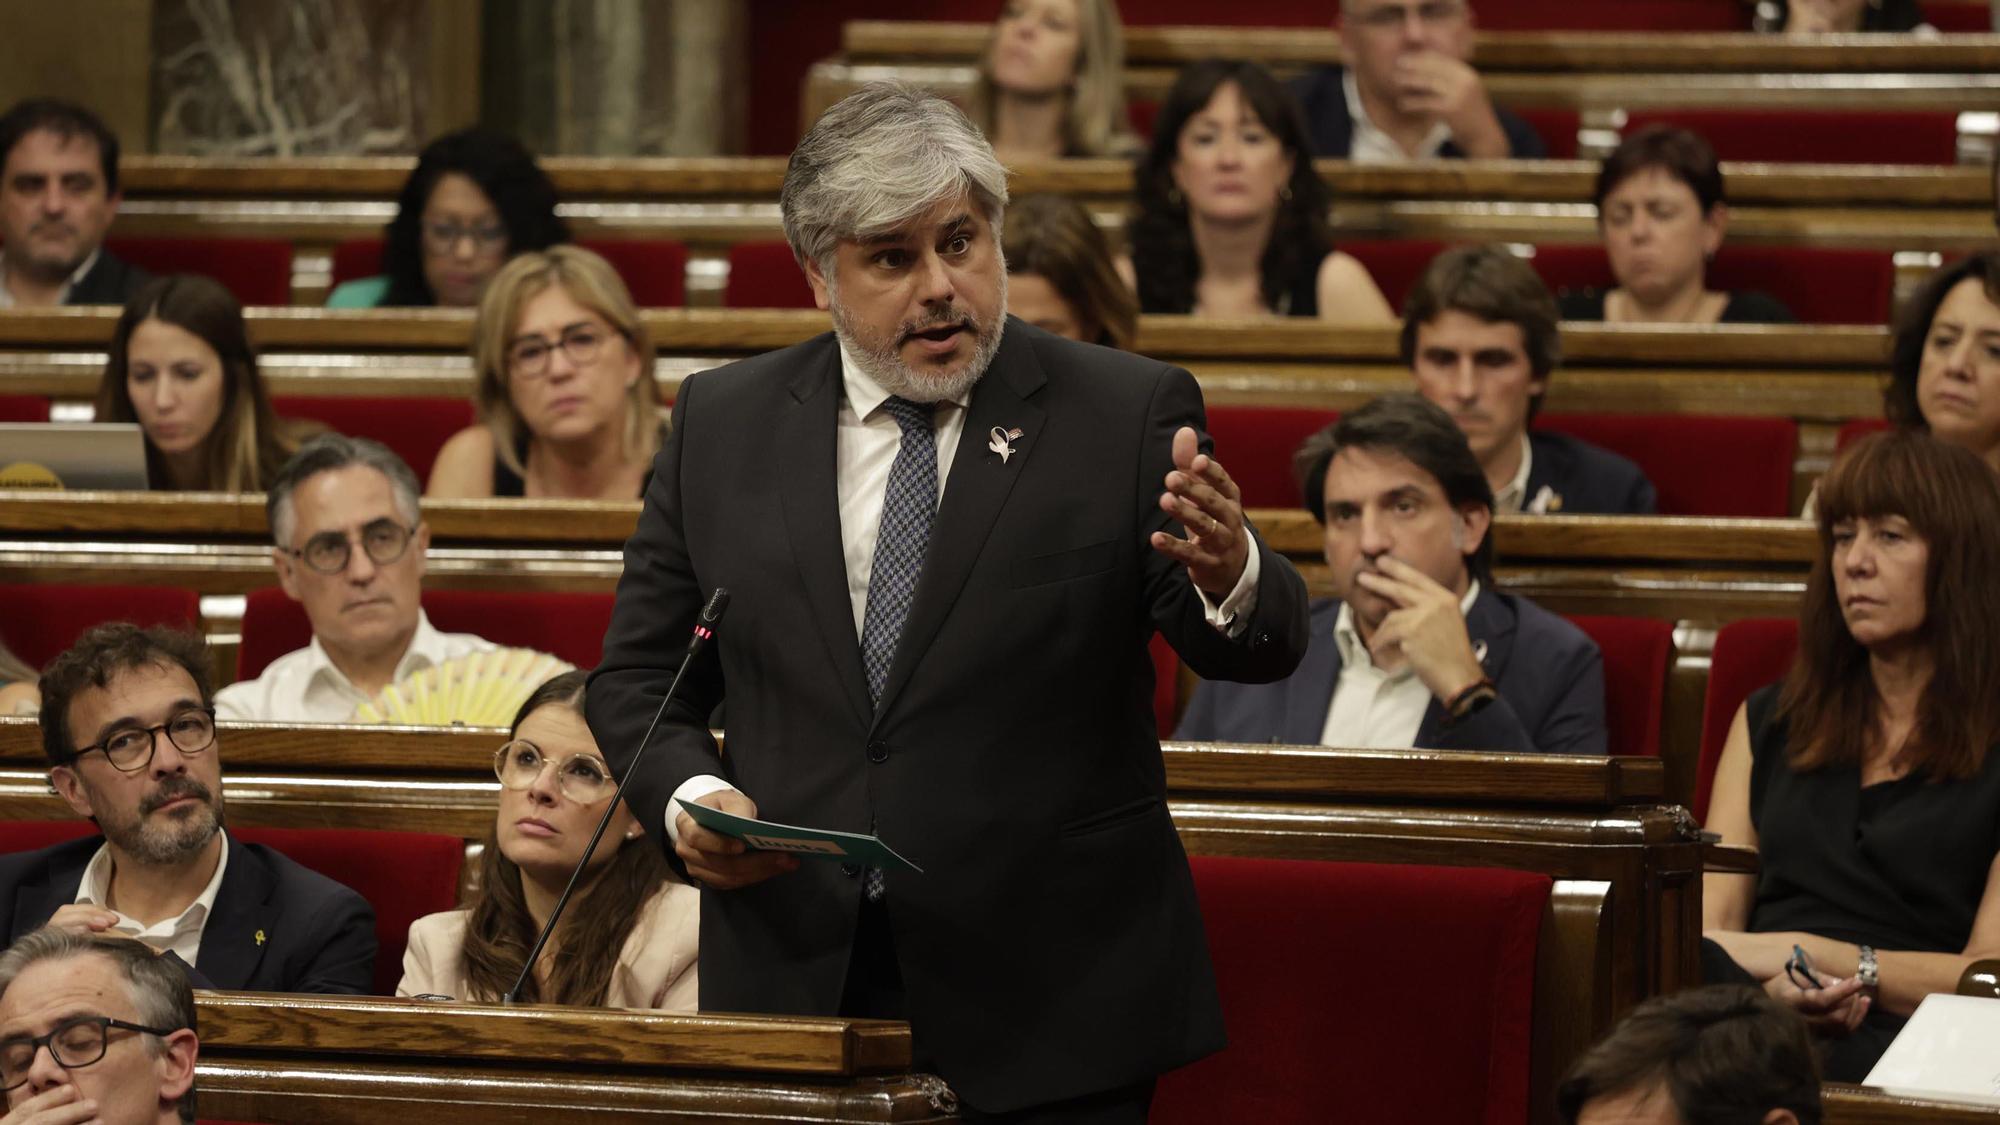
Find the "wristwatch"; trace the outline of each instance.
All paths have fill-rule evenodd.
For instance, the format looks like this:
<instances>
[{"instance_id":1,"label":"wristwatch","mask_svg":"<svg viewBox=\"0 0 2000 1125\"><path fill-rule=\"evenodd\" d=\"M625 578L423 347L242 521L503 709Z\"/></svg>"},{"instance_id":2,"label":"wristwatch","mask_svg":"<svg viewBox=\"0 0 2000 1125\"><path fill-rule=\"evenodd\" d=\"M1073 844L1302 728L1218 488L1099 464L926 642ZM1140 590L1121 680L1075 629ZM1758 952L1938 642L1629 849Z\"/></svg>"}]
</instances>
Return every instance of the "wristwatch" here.
<instances>
[{"instance_id":1,"label":"wristwatch","mask_svg":"<svg viewBox=\"0 0 2000 1125\"><path fill-rule=\"evenodd\" d=\"M1481 710L1498 698L1497 687L1489 677L1482 677L1443 703L1443 725L1447 727L1453 726Z\"/></svg>"},{"instance_id":2,"label":"wristwatch","mask_svg":"<svg viewBox=\"0 0 2000 1125\"><path fill-rule=\"evenodd\" d=\"M1879 986L1879 969L1876 951L1871 945L1858 945L1859 954L1856 976L1864 987L1873 990Z\"/></svg>"}]
</instances>

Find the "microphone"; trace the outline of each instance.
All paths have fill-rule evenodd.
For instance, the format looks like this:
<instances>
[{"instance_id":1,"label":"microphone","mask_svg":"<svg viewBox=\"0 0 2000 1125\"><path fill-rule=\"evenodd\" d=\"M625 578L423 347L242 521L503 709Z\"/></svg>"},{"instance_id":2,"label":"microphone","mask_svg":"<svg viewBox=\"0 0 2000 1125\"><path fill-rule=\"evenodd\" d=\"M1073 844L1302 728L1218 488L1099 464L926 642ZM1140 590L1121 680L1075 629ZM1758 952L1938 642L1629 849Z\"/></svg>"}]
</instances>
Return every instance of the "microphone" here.
<instances>
[{"instance_id":1,"label":"microphone","mask_svg":"<svg viewBox=\"0 0 2000 1125\"><path fill-rule=\"evenodd\" d=\"M675 695L692 661L713 637L715 629L729 604L731 594L724 588L718 586L700 611L684 656L660 705L639 742L630 766L619 783L567 884L532 946L519 976L501 1001L505 1005L513 1005L529 977L538 958L557 925L569 900L622 799L630 780L636 775L653 733Z\"/></svg>"}]
</instances>

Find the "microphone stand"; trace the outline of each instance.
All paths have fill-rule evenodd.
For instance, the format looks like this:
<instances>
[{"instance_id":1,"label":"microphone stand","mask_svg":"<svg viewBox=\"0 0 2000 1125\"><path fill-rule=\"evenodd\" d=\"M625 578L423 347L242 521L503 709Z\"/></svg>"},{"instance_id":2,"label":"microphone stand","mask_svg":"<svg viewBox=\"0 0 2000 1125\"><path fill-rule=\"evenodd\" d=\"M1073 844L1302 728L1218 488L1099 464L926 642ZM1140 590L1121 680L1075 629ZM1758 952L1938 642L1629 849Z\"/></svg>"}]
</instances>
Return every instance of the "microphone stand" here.
<instances>
[{"instance_id":1,"label":"microphone stand","mask_svg":"<svg viewBox=\"0 0 2000 1125\"><path fill-rule=\"evenodd\" d=\"M652 735L693 660L714 635L714 628L727 607L730 595L726 589L717 587L700 613L686 652L664 697L641 739L630 766L621 779L566 886L528 954L520 974L500 1003L513 1005L556 926L618 807L631 780L636 775Z\"/></svg>"}]
</instances>

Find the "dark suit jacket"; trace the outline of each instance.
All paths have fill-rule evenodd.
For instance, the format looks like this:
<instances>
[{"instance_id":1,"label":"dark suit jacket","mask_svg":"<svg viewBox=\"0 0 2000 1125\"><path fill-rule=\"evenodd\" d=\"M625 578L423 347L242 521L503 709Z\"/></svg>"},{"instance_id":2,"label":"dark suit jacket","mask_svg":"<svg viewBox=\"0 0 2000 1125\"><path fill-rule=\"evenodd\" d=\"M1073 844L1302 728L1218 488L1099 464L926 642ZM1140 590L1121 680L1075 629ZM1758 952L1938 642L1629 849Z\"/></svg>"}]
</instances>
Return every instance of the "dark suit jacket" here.
<instances>
[{"instance_id":1,"label":"dark suit jacket","mask_svg":"<svg viewBox=\"0 0 2000 1125\"><path fill-rule=\"evenodd\" d=\"M1291 83L1291 88L1304 110L1313 154L1318 157L1344 159L1349 157L1352 143L1353 125L1344 90L1344 67L1324 66L1309 71ZM1511 157L1518 159L1544 159L1548 153L1542 139L1523 119L1496 105L1495 115L1508 140ZM1463 159L1465 152L1452 139L1439 151L1442 157Z\"/></svg>"},{"instance_id":2,"label":"dark suit jacket","mask_svg":"<svg viewBox=\"0 0 2000 1125\"><path fill-rule=\"evenodd\" d=\"M1235 640L1209 626L1185 571L1149 547L1150 532L1175 529L1157 506L1176 428L1204 422L1198 386L1185 371L1118 351L1068 342L1009 317L997 356L973 393L917 588L879 707L871 709L848 590L836 496L836 414L844 396L838 349L831 334L684 381L633 539L587 711L597 741L622 777L670 679L706 593L723 585L735 598L714 646L689 673L626 797L642 824L662 837L669 795L693 774L718 773L750 796L767 819L880 834L925 873L888 872L886 906L920 1049L973 1105L1001 1111L1125 1085L1210 1052L1223 1043L1220 1013L1189 870L1166 808L1147 645L1156 627L1201 675L1275 681L1291 672L1305 649L1305 589L1296 571L1262 541L1257 610ZM797 871L745 889L703 895L702 1009L830 1015L840 1002L862 896L857 870L810 862ZM720 760L705 721L727 690L728 755ZM1010 461L988 448L993 427L1021 430Z\"/></svg>"},{"instance_id":3,"label":"dark suit jacket","mask_svg":"<svg viewBox=\"0 0 2000 1125\"><path fill-rule=\"evenodd\" d=\"M1565 434L1549 431L1529 430L1532 459L1523 505L1532 505L1545 486L1552 494L1545 514L1653 514L1656 510L1655 488L1639 467L1628 459Z\"/></svg>"},{"instance_id":4,"label":"dark suit jacket","mask_svg":"<svg viewBox=\"0 0 2000 1125\"><path fill-rule=\"evenodd\" d=\"M1608 753L1602 658L1594 642L1573 625L1524 598L1498 593L1484 584L1465 620L1476 650L1484 643L1483 665L1499 690L1499 698L1453 728L1442 726L1442 705L1433 698L1416 734L1414 748L1602 755ZM1304 661L1290 678L1270 684L1201 683L1175 735L1185 740L1314 745L1320 742L1343 663L1333 632L1341 604L1337 598L1313 602L1311 643Z\"/></svg>"},{"instance_id":5,"label":"dark suit jacket","mask_svg":"<svg viewBox=\"0 0 2000 1125\"><path fill-rule=\"evenodd\" d=\"M211 913L204 924L195 968L202 979L196 986L233 990L309 993L365 994L371 991L377 946L372 907L355 892L263 846L243 843L228 839L229 861ZM74 901L89 862L104 840L92 835L37 851L0 856L0 910L7 911L5 931L11 941L46 923L60 907Z\"/></svg>"},{"instance_id":6,"label":"dark suit jacket","mask_svg":"<svg viewBox=\"0 0 2000 1125\"><path fill-rule=\"evenodd\" d=\"M65 302L69 306L90 305L124 305L152 275L105 250L100 252L96 263L72 288Z\"/></svg>"}]
</instances>

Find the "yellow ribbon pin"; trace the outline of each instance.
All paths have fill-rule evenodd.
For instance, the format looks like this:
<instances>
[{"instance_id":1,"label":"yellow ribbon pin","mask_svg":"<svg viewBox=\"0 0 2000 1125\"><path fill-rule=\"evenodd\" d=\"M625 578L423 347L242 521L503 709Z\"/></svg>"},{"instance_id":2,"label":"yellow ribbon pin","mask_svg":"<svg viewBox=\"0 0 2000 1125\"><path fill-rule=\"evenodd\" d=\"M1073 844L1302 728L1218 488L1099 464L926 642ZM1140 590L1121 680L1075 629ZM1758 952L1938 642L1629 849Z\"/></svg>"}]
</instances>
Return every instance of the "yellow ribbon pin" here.
<instances>
[{"instance_id":1,"label":"yellow ribbon pin","mask_svg":"<svg viewBox=\"0 0 2000 1125\"><path fill-rule=\"evenodd\" d=\"M259 947L266 943L266 934L264 930L260 929L255 932L254 938L255 942Z\"/></svg>"}]
</instances>

